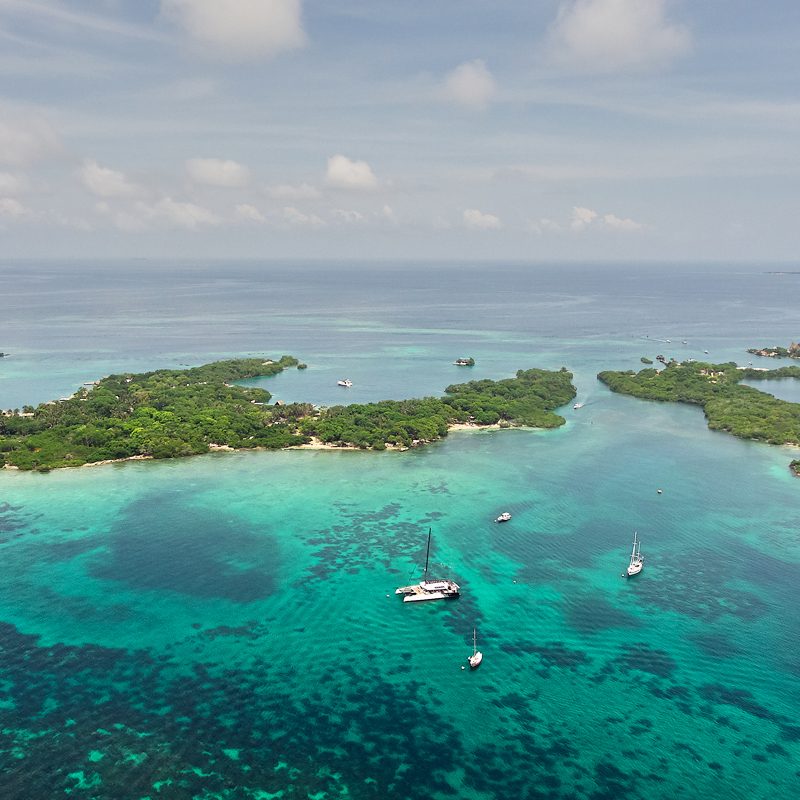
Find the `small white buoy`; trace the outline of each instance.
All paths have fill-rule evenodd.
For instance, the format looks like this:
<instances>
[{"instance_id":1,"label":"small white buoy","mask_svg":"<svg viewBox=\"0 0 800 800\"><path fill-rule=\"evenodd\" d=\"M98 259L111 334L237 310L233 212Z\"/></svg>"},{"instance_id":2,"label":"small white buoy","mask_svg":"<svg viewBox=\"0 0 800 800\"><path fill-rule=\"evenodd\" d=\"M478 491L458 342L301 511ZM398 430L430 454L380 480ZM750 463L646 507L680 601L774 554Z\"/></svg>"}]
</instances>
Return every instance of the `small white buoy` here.
<instances>
[{"instance_id":1,"label":"small white buoy","mask_svg":"<svg viewBox=\"0 0 800 800\"><path fill-rule=\"evenodd\" d=\"M462 664L461 669L462 670L466 669L465 668Z\"/></svg>"}]
</instances>

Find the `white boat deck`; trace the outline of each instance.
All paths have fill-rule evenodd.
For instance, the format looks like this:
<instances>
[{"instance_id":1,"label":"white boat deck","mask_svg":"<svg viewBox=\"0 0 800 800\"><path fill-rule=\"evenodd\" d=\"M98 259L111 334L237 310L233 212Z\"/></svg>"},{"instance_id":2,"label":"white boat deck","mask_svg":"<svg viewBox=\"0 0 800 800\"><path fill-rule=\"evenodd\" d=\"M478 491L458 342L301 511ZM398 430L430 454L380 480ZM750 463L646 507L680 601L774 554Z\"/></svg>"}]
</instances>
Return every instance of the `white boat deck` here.
<instances>
[{"instance_id":1,"label":"white boat deck","mask_svg":"<svg viewBox=\"0 0 800 800\"><path fill-rule=\"evenodd\" d=\"M410 585L399 587L395 590L395 594L405 595L404 602L417 602L429 600L446 599L458 596L460 589L458 585L451 581L429 581L418 584Z\"/></svg>"}]
</instances>

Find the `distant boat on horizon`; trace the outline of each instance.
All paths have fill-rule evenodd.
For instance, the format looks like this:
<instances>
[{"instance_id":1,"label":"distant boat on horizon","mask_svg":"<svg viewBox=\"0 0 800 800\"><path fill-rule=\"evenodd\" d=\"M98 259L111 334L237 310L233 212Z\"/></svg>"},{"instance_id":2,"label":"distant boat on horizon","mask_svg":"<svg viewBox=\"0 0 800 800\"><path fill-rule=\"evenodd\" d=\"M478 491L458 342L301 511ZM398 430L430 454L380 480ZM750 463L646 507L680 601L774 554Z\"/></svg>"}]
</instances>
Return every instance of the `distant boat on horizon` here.
<instances>
[{"instance_id":1,"label":"distant boat on horizon","mask_svg":"<svg viewBox=\"0 0 800 800\"><path fill-rule=\"evenodd\" d=\"M352 387L353 383L350 379L342 379L338 381L337 380L337 385L341 387L349 388Z\"/></svg>"}]
</instances>

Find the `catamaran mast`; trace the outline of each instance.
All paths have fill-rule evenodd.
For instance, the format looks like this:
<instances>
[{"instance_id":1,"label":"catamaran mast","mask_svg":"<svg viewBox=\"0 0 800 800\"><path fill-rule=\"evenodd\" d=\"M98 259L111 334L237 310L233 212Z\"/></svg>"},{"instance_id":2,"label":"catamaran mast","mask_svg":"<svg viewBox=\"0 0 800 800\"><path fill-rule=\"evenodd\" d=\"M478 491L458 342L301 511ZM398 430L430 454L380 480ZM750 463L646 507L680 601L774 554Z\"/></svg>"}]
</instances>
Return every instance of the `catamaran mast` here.
<instances>
[{"instance_id":1,"label":"catamaran mast","mask_svg":"<svg viewBox=\"0 0 800 800\"><path fill-rule=\"evenodd\" d=\"M431 528L429 528L429 532L427 544L426 555L426 562L423 577L423 583L427 578L427 576L429 557L431 538Z\"/></svg>"}]
</instances>

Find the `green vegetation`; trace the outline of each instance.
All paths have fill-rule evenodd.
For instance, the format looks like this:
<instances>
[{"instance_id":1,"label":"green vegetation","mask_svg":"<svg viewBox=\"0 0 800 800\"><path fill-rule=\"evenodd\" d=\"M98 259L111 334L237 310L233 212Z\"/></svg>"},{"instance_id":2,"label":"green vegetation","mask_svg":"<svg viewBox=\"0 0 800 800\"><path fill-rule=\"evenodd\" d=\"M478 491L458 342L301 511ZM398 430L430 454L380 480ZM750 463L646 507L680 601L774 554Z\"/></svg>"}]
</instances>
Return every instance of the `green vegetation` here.
<instances>
[{"instance_id":1,"label":"green vegetation","mask_svg":"<svg viewBox=\"0 0 800 800\"><path fill-rule=\"evenodd\" d=\"M294 433L294 423L286 407L266 407L271 395L266 390L230 385L234 381L259 376L273 375L297 363L296 359L285 355L277 363L257 358L222 361L186 370L162 370L141 374L112 375L101 380L92 388L82 388L71 399L43 404L28 411L29 416L0 414L0 462L26 469L46 469L135 456L166 458L208 452L212 444L234 447L279 447L305 442L305 438Z\"/></svg>"},{"instance_id":2,"label":"green vegetation","mask_svg":"<svg viewBox=\"0 0 800 800\"><path fill-rule=\"evenodd\" d=\"M448 386L445 398L430 398L333 407L317 416L304 419L299 427L302 433L315 436L327 443L358 446L363 448L384 449L387 445L408 446L441 438L447 434L448 426L457 423L516 425L553 428L564 424L565 420L551 410L569 402L577 394L571 383L572 374L563 368L557 372L535 369L517 372L515 378L498 381L484 380Z\"/></svg>"},{"instance_id":3,"label":"green vegetation","mask_svg":"<svg viewBox=\"0 0 800 800\"><path fill-rule=\"evenodd\" d=\"M738 368L734 363L714 364L699 362L670 363L663 370L645 369L637 373L608 371L599 373L598 378L613 391L644 399L690 403L702 406L711 429L725 431L742 438L764 441L773 444L800 444L800 403L787 402L739 382L745 379L758 380L781 378L800 378L800 367L793 366L772 370Z\"/></svg>"},{"instance_id":4,"label":"green vegetation","mask_svg":"<svg viewBox=\"0 0 800 800\"><path fill-rule=\"evenodd\" d=\"M790 464L790 468L795 476L800 478L800 460L793 460Z\"/></svg>"},{"instance_id":5,"label":"green vegetation","mask_svg":"<svg viewBox=\"0 0 800 800\"><path fill-rule=\"evenodd\" d=\"M641 363L648 365L652 365L654 363L653 360L643 355L640 359Z\"/></svg>"},{"instance_id":6,"label":"green vegetation","mask_svg":"<svg viewBox=\"0 0 800 800\"><path fill-rule=\"evenodd\" d=\"M42 470L131 457L169 458L208 452L215 447L275 449L305 443L314 435L327 443L383 450L387 445L408 446L446 436L448 426L457 422L555 427L565 421L551 411L576 396L571 373L531 369L518 372L515 378L502 381L477 381L448 387L444 398L385 402L317 410L309 404L268 405L271 395L263 389L233 385L234 381L277 374L289 366L300 366L295 358L285 355L277 362L252 359L221 361L186 370L161 370L149 373L112 375L64 400L25 408L23 414L12 412L0 413L0 465Z\"/></svg>"}]
</instances>

